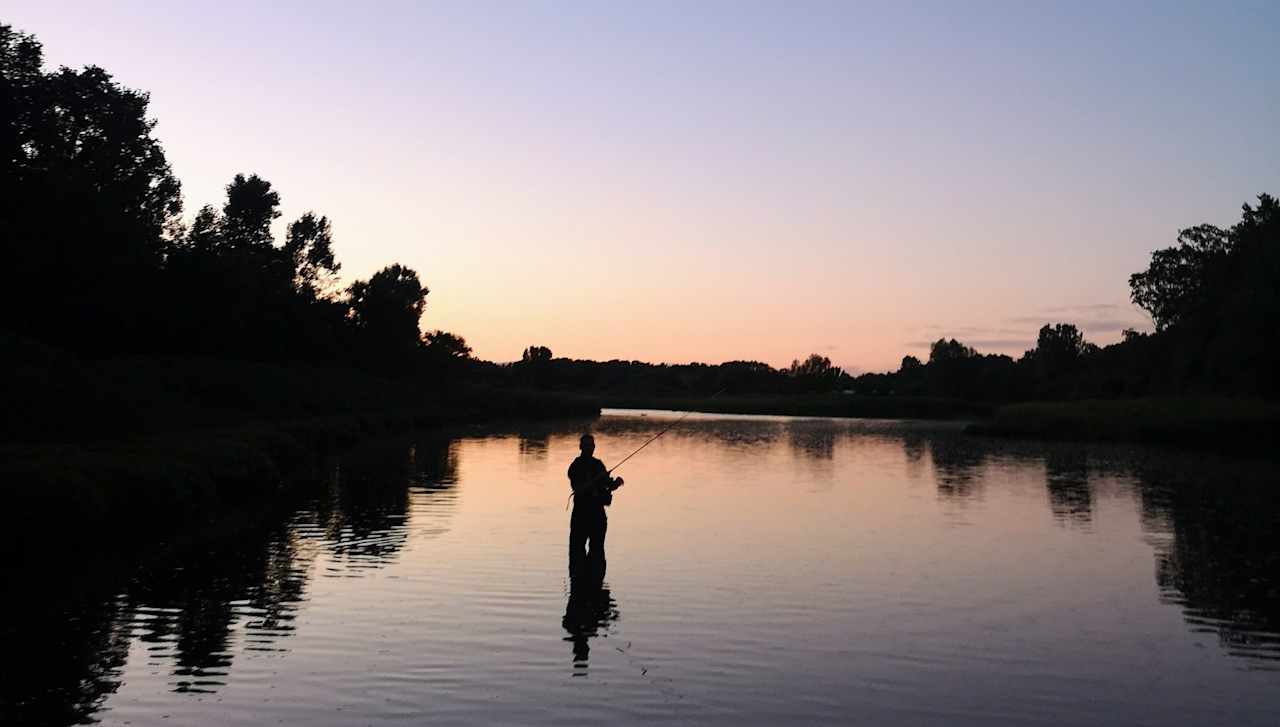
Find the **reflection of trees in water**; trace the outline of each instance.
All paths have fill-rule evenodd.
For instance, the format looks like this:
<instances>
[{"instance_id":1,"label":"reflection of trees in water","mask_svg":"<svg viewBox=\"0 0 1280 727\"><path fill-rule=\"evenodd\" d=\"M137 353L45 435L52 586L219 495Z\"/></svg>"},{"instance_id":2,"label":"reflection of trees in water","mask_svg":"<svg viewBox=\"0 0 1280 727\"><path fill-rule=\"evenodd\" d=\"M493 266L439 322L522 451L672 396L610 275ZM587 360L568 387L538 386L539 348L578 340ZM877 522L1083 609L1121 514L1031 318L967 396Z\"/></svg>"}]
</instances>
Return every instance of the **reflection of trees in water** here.
<instances>
[{"instance_id":1,"label":"reflection of trees in water","mask_svg":"<svg viewBox=\"0 0 1280 727\"><path fill-rule=\"evenodd\" d=\"M544 462L548 457L550 434L550 430L541 426L530 425L521 429L518 434L518 450L520 459L535 462Z\"/></svg>"},{"instance_id":2,"label":"reflection of trees in water","mask_svg":"<svg viewBox=\"0 0 1280 727\"><path fill-rule=\"evenodd\" d=\"M920 432L910 429L905 429L901 435L901 439L907 472L909 477L916 480L920 476L925 456L928 452L928 438Z\"/></svg>"},{"instance_id":3,"label":"reflection of trees in water","mask_svg":"<svg viewBox=\"0 0 1280 727\"><path fill-rule=\"evenodd\" d=\"M456 440L448 439L421 440L414 447L414 466L410 484L415 532L419 537L435 537L448 531L449 525L457 506L458 463L458 451Z\"/></svg>"},{"instance_id":4,"label":"reflection of trees in water","mask_svg":"<svg viewBox=\"0 0 1280 727\"><path fill-rule=\"evenodd\" d=\"M126 589L139 639L148 645L152 655L173 655L176 691L208 692L223 684L233 660L232 629L242 623L247 649L272 650L277 640L292 633L298 605L303 600L313 553L300 545L289 528L282 525L262 532L241 533L237 536L176 551L137 570Z\"/></svg>"},{"instance_id":5,"label":"reflection of trees in water","mask_svg":"<svg viewBox=\"0 0 1280 727\"><path fill-rule=\"evenodd\" d=\"M981 471L985 463L985 450L973 441L953 436L938 436L929 441L929 451L933 465L938 493L942 497L959 500L969 499L980 492L982 484Z\"/></svg>"},{"instance_id":6,"label":"reflection of trees in water","mask_svg":"<svg viewBox=\"0 0 1280 727\"><path fill-rule=\"evenodd\" d=\"M410 444L398 439L363 445L343 455L332 470L325 495L316 501L314 512L316 529L302 529L303 534L320 539L334 561L357 567L376 567L392 560L407 541L408 484L414 465L414 451Z\"/></svg>"},{"instance_id":7,"label":"reflection of trees in water","mask_svg":"<svg viewBox=\"0 0 1280 727\"><path fill-rule=\"evenodd\" d=\"M93 585L75 582L33 585L25 599L18 593L0 603L0 624L13 663L22 665L0 679L0 725L87 722L118 687L133 637L145 645L149 660L172 660L172 687L179 692L211 692L224 684L238 652L282 650L281 639L291 634L320 548L348 566L377 567L389 563L405 542L411 491L432 504L432 517L449 518L458 474L457 450L448 439L371 445L344 456L317 498L294 511L291 519L277 513L265 524L247 526L212 541L203 538L194 546L164 549L149 555L141 566L97 567ZM67 569L52 560L49 564L27 563L29 571L53 578Z\"/></svg>"},{"instance_id":8,"label":"reflection of trees in water","mask_svg":"<svg viewBox=\"0 0 1280 727\"><path fill-rule=\"evenodd\" d=\"M1093 512L1093 497L1089 482L1089 461L1085 448L1077 446L1060 447L1050 446L1044 457L1046 483L1051 511L1055 519L1060 523L1086 525L1092 522Z\"/></svg>"},{"instance_id":9,"label":"reflection of trees in water","mask_svg":"<svg viewBox=\"0 0 1280 727\"><path fill-rule=\"evenodd\" d=\"M246 649L271 649L276 641L291 632L298 605L304 594L309 561L284 523L267 528L247 528L214 541L201 541L198 546L162 550L135 569L116 563L78 564L94 571L91 578L33 585L28 594L15 593L3 605L4 640L12 663L20 665L0 680L0 724L64 724L90 721L108 695L117 691L134 637L146 647L148 661L172 661L171 684L177 692L209 692L222 685L232 664L238 625L240 641ZM46 564L28 564L49 579L66 572L52 560Z\"/></svg>"},{"instance_id":10,"label":"reflection of trees in water","mask_svg":"<svg viewBox=\"0 0 1280 727\"><path fill-rule=\"evenodd\" d=\"M233 661L236 626L242 626L241 636L245 649L271 650L277 640L289 634L307 582L310 559L284 523L270 528L252 528L197 546L163 550L136 569L100 566L88 594L57 594L54 588L42 587L30 595L26 608L10 600L2 613L6 629L16 629L5 637L21 667L0 681L0 725L87 722L107 697L118 688L133 637L145 645L149 660L172 659L173 689L182 692L210 692L223 684Z\"/></svg>"},{"instance_id":11,"label":"reflection of trees in water","mask_svg":"<svg viewBox=\"0 0 1280 727\"><path fill-rule=\"evenodd\" d=\"M1157 535L1166 534L1170 537L1156 540L1156 579L1165 600L1180 605L1193 630L1215 633L1223 648L1230 654L1249 658L1251 662L1280 669L1280 502L1273 483L1280 481L1275 466L1200 459L1182 468L1171 462L1152 463L1140 468L1138 474L1144 525Z\"/></svg>"},{"instance_id":12,"label":"reflection of trees in water","mask_svg":"<svg viewBox=\"0 0 1280 727\"><path fill-rule=\"evenodd\" d=\"M413 448L413 480L414 484L436 488L453 487L458 483L458 472L459 468L457 440L453 439L437 438L420 440Z\"/></svg>"},{"instance_id":13,"label":"reflection of trees in water","mask_svg":"<svg viewBox=\"0 0 1280 727\"><path fill-rule=\"evenodd\" d=\"M811 460L829 461L833 459L836 440L838 432L837 427L828 421L794 420L787 423L788 442L793 452Z\"/></svg>"},{"instance_id":14,"label":"reflection of trees in water","mask_svg":"<svg viewBox=\"0 0 1280 727\"><path fill-rule=\"evenodd\" d=\"M433 498L432 516L438 520L430 525L433 532L444 532L440 519L451 517L456 498L442 495L456 487L458 476L457 450L452 439L424 437L377 442L356 449L343 456L335 468L325 496L315 502L313 528L299 531L320 540L333 557L333 561L351 569L380 567L394 560L408 540L412 523L411 498L419 503L423 494Z\"/></svg>"},{"instance_id":15,"label":"reflection of trees in water","mask_svg":"<svg viewBox=\"0 0 1280 727\"><path fill-rule=\"evenodd\" d=\"M708 419L690 418L673 426L662 438L692 441L710 441L727 448L739 450L770 446L782 436L787 425L786 420L756 419ZM659 417L613 417L600 420L591 428L599 435L647 438L657 433L673 423L673 418Z\"/></svg>"},{"instance_id":16,"label":"reflection of trees in water","mask_svg":"<svg viewBox=\"0 0 1280 727\"><path fill-rule=\"evenodd\" d=\"M0 606L0 637L5 645L8 667L0 681L0 725L85 724L120 685L120 675L128 656L130 638L122 604L103 589L94 588L91 593L81 592L77 584L24 581L32 592L24 593L13 580L4 604Z\"/></svg>"},{"instance_id":17,"label":"reflection of trees in water","mask_svg":"<svg viewBox=\"0 0 1280 727\"><path fill-rule=\"evenodd\" d=\"M813 420L794 420L787 423L787 438L793 460L797 460L807 467L811 491L827 490L834 486L835 461L834 456L837 436L846 434L842 426L838 428L829 421Z\"/></svg>"}]
</instances>

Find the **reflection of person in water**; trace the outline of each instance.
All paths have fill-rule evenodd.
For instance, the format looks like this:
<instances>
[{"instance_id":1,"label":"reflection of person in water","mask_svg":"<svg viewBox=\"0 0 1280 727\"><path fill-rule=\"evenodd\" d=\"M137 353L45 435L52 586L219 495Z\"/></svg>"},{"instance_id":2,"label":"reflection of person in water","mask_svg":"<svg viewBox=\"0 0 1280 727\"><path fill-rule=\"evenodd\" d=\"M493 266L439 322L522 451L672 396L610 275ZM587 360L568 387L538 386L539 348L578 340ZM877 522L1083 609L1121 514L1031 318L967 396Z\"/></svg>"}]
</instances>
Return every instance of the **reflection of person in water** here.
<instances>
[{"instance_id":1,"label":"reflection of person in water","mask_svg":"<svg viewBox=\"0 0 1280 727\"><path fill-rule=\"evenodd\" d=\"M618 618L616 606L609 589L604 583L605 562L594 559L570 574L570 593L562 624L569 635L564 640L572 642L575 671L583 675L589 656L589 639L595 637L599 630Z\"/></svg>"},{"instance_id":2,"label":"reflection of person in water","mask_svg":"<svg viewBox=\"0 0 1280 727\"><path fill-rule=\"evenodd\" d=\"M573 493L573 508L570 525L569 548L569 564L571 575L589 562L602 571L605 558L604 542L607 529L607 517L604 508L612 502L613 492L624 484L622 478L611 478L604 464L593 456L595 445L593 436L585 433L580 440L581 455L572 462L568 470L568 475Z\"/></svg>"}]
</instances>

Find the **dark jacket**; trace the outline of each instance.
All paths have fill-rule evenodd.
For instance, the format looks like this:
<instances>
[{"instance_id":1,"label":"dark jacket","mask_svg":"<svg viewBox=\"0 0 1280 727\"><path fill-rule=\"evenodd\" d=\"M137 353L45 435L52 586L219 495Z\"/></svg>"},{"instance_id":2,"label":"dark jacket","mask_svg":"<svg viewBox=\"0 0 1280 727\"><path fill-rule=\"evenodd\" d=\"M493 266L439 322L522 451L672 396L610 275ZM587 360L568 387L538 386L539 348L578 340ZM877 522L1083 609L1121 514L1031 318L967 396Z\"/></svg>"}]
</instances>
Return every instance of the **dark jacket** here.
<instances>
[{"instance_id":1,"label":"dark jacket","mask_svg":"<svg viewBox=\"0 0 1280 727\"><path fill-rule=\"evenodd\" d=\"M579 456L569 465L568 474L573 494L575 514L595 514L604 517L604 507L612 503L612 481L604 464L598 459L593 457Z\"/></svg>"}]
</instances>

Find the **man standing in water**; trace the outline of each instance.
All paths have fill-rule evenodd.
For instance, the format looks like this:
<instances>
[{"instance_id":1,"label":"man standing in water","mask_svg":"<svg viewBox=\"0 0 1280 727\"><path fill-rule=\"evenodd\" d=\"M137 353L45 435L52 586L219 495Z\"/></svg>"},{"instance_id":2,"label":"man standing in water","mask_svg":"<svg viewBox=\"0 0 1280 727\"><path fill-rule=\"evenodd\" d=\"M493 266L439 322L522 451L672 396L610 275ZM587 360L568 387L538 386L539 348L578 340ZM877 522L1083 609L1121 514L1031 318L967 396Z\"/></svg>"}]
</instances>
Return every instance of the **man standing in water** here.
<instances>
[{"instance_id":1,"label":"man standing in water","mask_svg":"<svg viewBox=\"0 0 1280 727\"><path fill-rule=\"evenodd\" d=\"M568 475L573 493L573 508L570 525L570 571L575 572L590 559L597 567L603 566L605 554L604 544L607 527L607 517L604 508L612 502L612 492L623 485L623 478L611 478L604 464L593 456L595 445L593 436L585 433L580 439L580 456L572 462L568 470ZM589 541L590 553L585 552Z\"/></svg>"}]
</instances>

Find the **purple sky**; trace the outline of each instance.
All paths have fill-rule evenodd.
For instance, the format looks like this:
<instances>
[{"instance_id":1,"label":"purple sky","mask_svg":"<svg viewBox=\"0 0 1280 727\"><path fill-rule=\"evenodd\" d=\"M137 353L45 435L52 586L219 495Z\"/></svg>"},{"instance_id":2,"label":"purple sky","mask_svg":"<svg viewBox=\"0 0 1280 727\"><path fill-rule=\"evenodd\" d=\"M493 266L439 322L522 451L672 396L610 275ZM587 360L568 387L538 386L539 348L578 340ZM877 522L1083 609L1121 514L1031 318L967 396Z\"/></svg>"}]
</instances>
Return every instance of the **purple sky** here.
<instances>
[{"instance_id":1,"label":"purple sky","mask_svg":"<svg viewBox=\"0 0 1280 727\"><path fill-rule=\"evenodd\" d=\"M417 269L432 290L423 326L460 332L486 359L511 360L530 344L548 345L559 355L665 361L759 359L778 365L816 350L856 370L885 370L944 334L988 351L1021 354L1042 322L1076 322L1094 342L1107 343L1146 318L1128 303L1127 277L1186 225L1235 222L1240 204L1280 187L1280 3L946 3L931 5L828 3L457 3L75 3L9 0L0 19L41 38L49 65L102 65L126 85L149 91L158 134L183 185L188 213L222 198L222 188L236 172L258 172L280 188L286 220L312 209L332 217L346 281L397 261Z\"/></svg>"}]
</instances>

